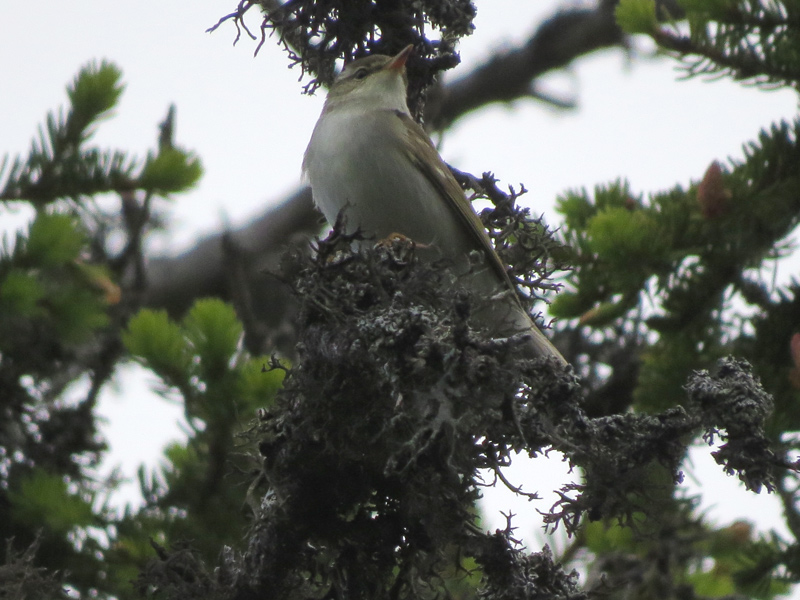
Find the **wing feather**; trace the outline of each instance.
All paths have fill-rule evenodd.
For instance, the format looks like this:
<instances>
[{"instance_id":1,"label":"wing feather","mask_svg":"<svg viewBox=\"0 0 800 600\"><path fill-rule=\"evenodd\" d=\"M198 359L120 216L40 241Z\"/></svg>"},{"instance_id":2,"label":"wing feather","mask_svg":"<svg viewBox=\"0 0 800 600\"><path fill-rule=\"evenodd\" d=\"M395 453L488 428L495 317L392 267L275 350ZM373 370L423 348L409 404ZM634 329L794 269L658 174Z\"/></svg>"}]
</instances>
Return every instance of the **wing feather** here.
<instances>
[{"instance_id":1,"label":"wing feather","mask_svg":"<svg viewBox=\"0 0 800 600\"><path fill-rule=\"evenodd\" d=\"M512 291L514 287L502 261L494 250L492 243L479 217L465 196L464 192L441 157L423 128L408 115L400 111L395 111L405 129L407 143L404 147L411 160L446 201L456 216L466 227L477 248L484 252L493 270Z\"/></svg>"}]
</instances>

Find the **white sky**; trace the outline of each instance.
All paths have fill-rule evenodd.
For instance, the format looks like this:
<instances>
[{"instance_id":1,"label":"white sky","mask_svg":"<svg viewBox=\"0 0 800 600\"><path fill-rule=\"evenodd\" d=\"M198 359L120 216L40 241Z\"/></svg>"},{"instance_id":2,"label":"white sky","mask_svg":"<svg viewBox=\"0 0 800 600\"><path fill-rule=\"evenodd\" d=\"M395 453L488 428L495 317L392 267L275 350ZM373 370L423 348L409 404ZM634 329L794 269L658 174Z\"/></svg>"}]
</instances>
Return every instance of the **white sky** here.
<instances>
[{"instance_id":1,"label":"white sky","mask_svg":"<svg viewBox=\"0 0 800 600\"><path fill-rule=\"evenodd\" d=\"M191 246L199 237L228 225L239 226L297 186L302 155L324 98L300 96L299 70L288 70L286 57L270 39L254 59L255 43L245 37L233 48L234 28L230 23L211 35L204 31L236 6L236 0L143 0L127 3L92 0L35 3L28 0L2 0L0 14L0 153L25 153L46 112L66 104L65 86L89 60L109 59L122 69L127 87L115 116L100 126L94 139L99 146L126 149L142 157L156 144L157 128L171 102L177 104L177 143L200 154L207 172L195 191L175 198L169 235L150 241L154 251L177 251ZM678 81L673 60L630 59L616 50L597 53L578 62L571 70L548 79L551 88L579 97L579 111L559 112L528 100L489 108L463 119L445 137L441 152L453 166L476 173L491 169L504 183L527 185L529 204L555 225L559 222L551 207L558 192L628 177L634 191L655 191L699 179L712 160L741 157L741 146L774 121L797 115L797 96L790 91L766 92L728 82ZM100 411L110 420L103 430L112 447L109 463L132 477L139 463L155 464L165 443L182 435L175 424L182 412L147 391L147 378L128 367L104 397ZM463 62L454 76L470 71L490 52L524 40L541 18L554 12L557 0L478 0L477 31L460 45ZM741 492L735 481L724 476L704 451L694 453L693 475L704 484L706 516L721 524L743 517L784 531L776 499ZM543 493L564 481L562 465L519 462L512 477L528 491L538 489L546 499L531 505L495 491L487 492L490 524L499 528L504 522L495 510L514 510L520 534L536 548L541 542L537 510L547 510L554 498ZM20 219L0 211L0 230L11 228ZM143 455L142 438L151 443Z\"/></svg>"}]
</instances>

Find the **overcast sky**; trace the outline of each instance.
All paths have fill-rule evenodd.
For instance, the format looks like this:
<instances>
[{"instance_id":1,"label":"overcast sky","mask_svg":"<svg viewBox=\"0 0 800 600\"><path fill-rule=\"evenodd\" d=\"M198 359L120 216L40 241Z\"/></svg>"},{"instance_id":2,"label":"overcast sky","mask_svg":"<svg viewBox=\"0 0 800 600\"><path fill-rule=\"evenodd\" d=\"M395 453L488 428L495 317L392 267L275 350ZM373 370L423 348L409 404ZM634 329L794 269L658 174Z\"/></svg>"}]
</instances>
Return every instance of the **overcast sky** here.
<instances>
[{"instance_id":1,"label":"overcast sky","mask_svg":"<svg viewBox=\"0 0 800 600\"><path fill-rule=\"evenodd\" d=\"M324 98L302 96L298 70L289 70L284 53L270 39L254 59L255 44L245 37L234 47L235 28L229 23L210 35L204 31L236 6L235 0L176 0L33 2L29 0L2 0L0 10L0 153L25 153L46 112L66 104L65 85L91 60L109 59L122 69L127 86L116 114L100 126L93 141L102 147L125 149L142 157L156 144L157 128L171 102L177 104L177 143L198 153L205 166L205 177L193 192L174 198L169 235L149 241L152 252L175 252L191 246L198 237L229 225L241 225L298 186L301 158ZM614 50L596 53L543 83L552 91L578 98L579 111L556 111L532 100L491 107L461 120L441 141L444 158L459 169L478 173L491 169L504 183L526 184L528 204L555 226L559 222L552 206L559 192L627 177L634 191L656 191L699 179L711 161L742 157L741 146L772 122L796 117L798 97L789 91L766 92L727 81L678 81L674 61ZM182 437L176 423L182 411L148 392L146 377L128 367L105 394L101 408L110 421L103 429L112 447L109 464L119 464L130 477L140 462L153 465L166 441ZM554 0L478 0L477 31L460 45L463 63L451 76L467 73L492 52L524 40L539 22L560 4ZM737 482L722 475L704 451L694 453L695 466L688 465L690 491L694 477L712 491L705 505L707 516L721 523L759 515L759 523L782 529L775 500L738 491ZM554 497L528 505L491 490L491 524L503 525L495 510L513 509L522 535L539 535L537 510L547 510ZM548 491L564 470L551 462L547 467L520 463L513 473L528 491ZM11 228L21 217L0 211L0 228ZM147 455L140 454L143 429L153 443Z\"/></svg>"}]
</instances>

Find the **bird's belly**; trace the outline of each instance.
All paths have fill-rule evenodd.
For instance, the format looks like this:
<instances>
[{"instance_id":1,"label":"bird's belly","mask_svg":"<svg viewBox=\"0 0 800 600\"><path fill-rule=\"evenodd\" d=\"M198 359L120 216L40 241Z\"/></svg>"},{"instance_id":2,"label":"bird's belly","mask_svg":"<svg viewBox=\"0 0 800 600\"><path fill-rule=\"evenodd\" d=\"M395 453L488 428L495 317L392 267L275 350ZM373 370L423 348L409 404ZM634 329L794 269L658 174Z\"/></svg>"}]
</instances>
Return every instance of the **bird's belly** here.
<instances>
[{"instance_id":1,"label":"bird's belly","mask_svg":"<svg viewBox=\"0 0 800 600\"><path fill-rule=\"evenodd\" d=\"M337 169L337 175L330 178L339 182L333 188L312 185L315 200L329 222L334 223L341 212L345 220L346 230L352 232L358 227L367 235L380 239L395 233L404 235L421 245L441 247L462 235L457 226L455 213L422 174L412 169L402 169L395 165L380 164L375 156L364 155L358 164L341 164L336 167L336 161L331 161L330 167Z\"/></svg>"},{"instance_id":2,"label":"bird's belly","mask_svg":"<svg viewBox=\"0 0 800 600\"><path fill-rule=\"evenodd\" d=\"M371 131L365 131L362 124L362 135L357 139L350 139L345 151L340 147L316 144L307 170L315 202L330 223L334 223L340 214L345 218L345 231L352 232L359 228L367 236L379 240L396 233L406 236L422 247L433 249L442 256L450 258L462 257L477 246L462 225L455 210L422 173L397 149L378 142Z\"/></svg>"}]
</instances>

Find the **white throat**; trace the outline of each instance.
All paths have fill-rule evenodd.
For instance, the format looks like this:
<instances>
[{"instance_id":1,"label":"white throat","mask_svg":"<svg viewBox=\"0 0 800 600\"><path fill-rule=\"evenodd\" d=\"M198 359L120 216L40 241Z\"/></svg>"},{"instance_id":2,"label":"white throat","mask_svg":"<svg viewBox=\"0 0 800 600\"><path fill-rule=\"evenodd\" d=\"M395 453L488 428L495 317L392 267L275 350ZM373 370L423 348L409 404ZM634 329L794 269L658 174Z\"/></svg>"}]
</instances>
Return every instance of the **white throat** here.
<instances>
[{"instance_id":1,"label":"white throat","mask_svg":"<svg viewBox=\"0 0 800 600\"><path fill-rule=\"evenodd\" d=\"M345 95L331 94L326 99L325 112L342 110L371 111L384 110L399 111L409 115L409 110L406 98L407 93L404 80L399 74L389 71L383 71L372 74L361 86L348 91Z\"/></svg>"}]
</instances>

